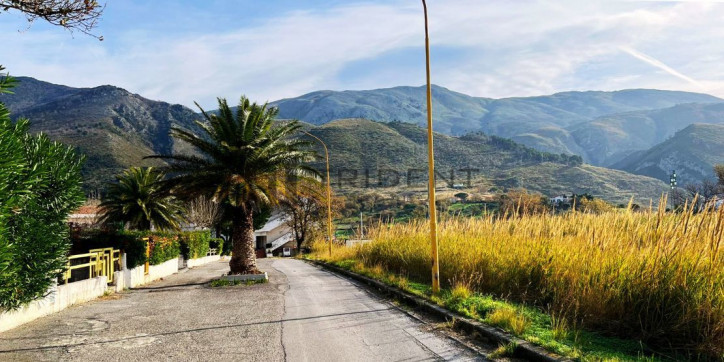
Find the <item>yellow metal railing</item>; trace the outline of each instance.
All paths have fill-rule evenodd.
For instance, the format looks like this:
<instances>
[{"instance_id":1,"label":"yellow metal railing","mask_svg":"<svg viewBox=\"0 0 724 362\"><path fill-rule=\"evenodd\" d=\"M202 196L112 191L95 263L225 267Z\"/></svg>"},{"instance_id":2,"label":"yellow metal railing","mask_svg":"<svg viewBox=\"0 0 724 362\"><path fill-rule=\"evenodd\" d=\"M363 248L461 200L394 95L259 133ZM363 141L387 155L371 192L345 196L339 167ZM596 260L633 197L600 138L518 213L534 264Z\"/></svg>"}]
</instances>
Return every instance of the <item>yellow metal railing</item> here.
<instances>
[{"instance_id":1,"label":"yellow metal railing","mask_svg":"<svg viewBox=\"0 0 724 362\"><path fill-rule=\"evenodd\" d=\"M89 250L89 253L72 255L68 257L65 271L62 276L63 281L67 284L72 275L73 270L88 268L88 278L103 276L107 277L108 283L112 283L114 275L116 262L120 262L120 250L115 250L112 248L104 248L102 249L93 249ZM85 263L72 265L71 261L88 258L88 262Z\"/></svg>"},{"instance_id":2,"label":"yellow metal railing","mask_svg":"<svg viewBox=\"0 0 724 362\"><path fill-rule=\"evenodd\" d=\"M120 250L115 250L112 248L103 248L101 249L92 249L88 251L91 253L97 253L98 255L97 260L100 268L98 268L99 272L98 275L108 276L108 283L112 283L114 280L115 267L117 260L120 264Z\"/></svg>"}]
</instances>

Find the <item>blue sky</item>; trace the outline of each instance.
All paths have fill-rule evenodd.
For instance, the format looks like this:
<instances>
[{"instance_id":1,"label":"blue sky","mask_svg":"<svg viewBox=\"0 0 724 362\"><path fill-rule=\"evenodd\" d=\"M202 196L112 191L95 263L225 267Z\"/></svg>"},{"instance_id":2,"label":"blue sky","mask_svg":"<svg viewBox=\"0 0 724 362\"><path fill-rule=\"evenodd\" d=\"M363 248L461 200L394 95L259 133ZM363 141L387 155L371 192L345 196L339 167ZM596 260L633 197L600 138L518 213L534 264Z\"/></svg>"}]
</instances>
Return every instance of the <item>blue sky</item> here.
<instances>
[{"instance_id":1,"label":"blue sky","mask_svg":"<svg viewBox=\"0 0 724 362\"><path fill-rule=\"evenodd\" d=\"M0 41L4 45L0 61L12 74L31 76L54 83L88 87L111 83L152 99L191 105L195 101L212 108L216 96L234 99L243 94L260 101L291 97L319 89L365 89L424 84L423 28L420 2L412 0L367 1L283 1L259 0L233 1L109 0L96 34L104 36L104 41L37 22L29 26L21 14L0 12ZM695 91L724 96L724 3L715 1L583 1L575 0L513 1L429 0L433 69L433 82L459 92L485 97L530 96L572 90L612 90L628 88L651 88Z\"/></svg>"}]
</instances>

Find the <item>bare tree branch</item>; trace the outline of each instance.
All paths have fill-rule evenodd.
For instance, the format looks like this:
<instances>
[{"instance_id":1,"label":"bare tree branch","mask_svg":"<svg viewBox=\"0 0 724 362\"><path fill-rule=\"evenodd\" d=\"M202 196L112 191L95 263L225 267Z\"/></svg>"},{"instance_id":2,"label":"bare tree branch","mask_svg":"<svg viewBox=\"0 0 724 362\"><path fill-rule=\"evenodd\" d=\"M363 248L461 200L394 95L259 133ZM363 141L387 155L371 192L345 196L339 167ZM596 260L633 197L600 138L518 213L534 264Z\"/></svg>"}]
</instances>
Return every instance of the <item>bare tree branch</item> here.
<instances>
[{"instance_id":1,"label":"bare tree branch","mask_svg":"<svg viewBox=\"0 0 724 362\"><path fill-rule=\"evenodd\" d=\"M205 197L197 197L188 203L187 208L187 221L196 225L197 226L205 228L210 228L217 224L221 219L223 215L223 209L219 204Z\"/></svg>"},{"instance_id":2,"label":"bare tree branch","mask_svg":"<svg viewBox=\"0 0 724 362\"><path fill-rule=\"evenodd\" d=\"M36 19L40 18L45 20L51 24L63 27L71 31L77 30L83 33L97 38L103 41L103 36L98 36L90 32L96 27L105 6L93 0L0 0L0 11L16 10L22 12L30 23L33 23Z\"/></svg>"}]
</instances>

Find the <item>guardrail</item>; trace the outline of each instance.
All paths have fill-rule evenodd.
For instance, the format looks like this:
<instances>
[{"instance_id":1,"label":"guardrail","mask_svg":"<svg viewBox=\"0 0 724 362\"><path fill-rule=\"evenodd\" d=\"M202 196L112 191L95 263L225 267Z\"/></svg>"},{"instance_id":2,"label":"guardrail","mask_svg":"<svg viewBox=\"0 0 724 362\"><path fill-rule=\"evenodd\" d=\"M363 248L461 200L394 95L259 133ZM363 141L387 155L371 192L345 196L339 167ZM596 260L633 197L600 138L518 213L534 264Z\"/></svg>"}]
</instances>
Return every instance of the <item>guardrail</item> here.
<instances>
[{"instance_id":1,"label":"guardrail","mask_svg":"<svg viewBox=\"0 0 724 362\"><path fill-rule=\"evenodd\" d=\"M72 270L88 268L88 278L103 276L107 277L108 283L112 283L115 270L116 262L120 262L120 250L109 248L91 249L88 253L72 255L68 257L65 270L61 277L66 285L72 276ZM73 260L85 259L87 258L88 262L80 264L71 265Z\"/></svg>"}]
</instances>

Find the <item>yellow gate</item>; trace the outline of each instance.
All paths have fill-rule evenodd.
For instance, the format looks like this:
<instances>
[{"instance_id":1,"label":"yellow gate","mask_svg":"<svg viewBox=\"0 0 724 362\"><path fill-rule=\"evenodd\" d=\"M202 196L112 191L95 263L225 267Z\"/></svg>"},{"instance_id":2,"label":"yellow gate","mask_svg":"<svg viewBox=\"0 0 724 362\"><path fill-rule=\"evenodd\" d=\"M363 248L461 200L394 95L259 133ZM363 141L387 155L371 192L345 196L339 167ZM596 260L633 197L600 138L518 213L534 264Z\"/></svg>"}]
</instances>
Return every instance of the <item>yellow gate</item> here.
<instances>
[{"instance_id":1,"label":"yellow gate","mask_svg":"<svg viewBox=\"0 0 724 362\"><path fill-rule=\"evenodd\" d=\"M69 256L66 266L66 269L62 276L63 280L66 285L71 277L72 271L77 269L88 268L89 273L88 279L99 276L106 276L108 283L112 283L114 280L115 265L117 261L120 261L120 250L115 250L112 248L103 248L101 249L91 249L88 253ZM82 259L87 257L89 262L81 264L71 265L72 260Z\"/></svg>"}]
</instances>

